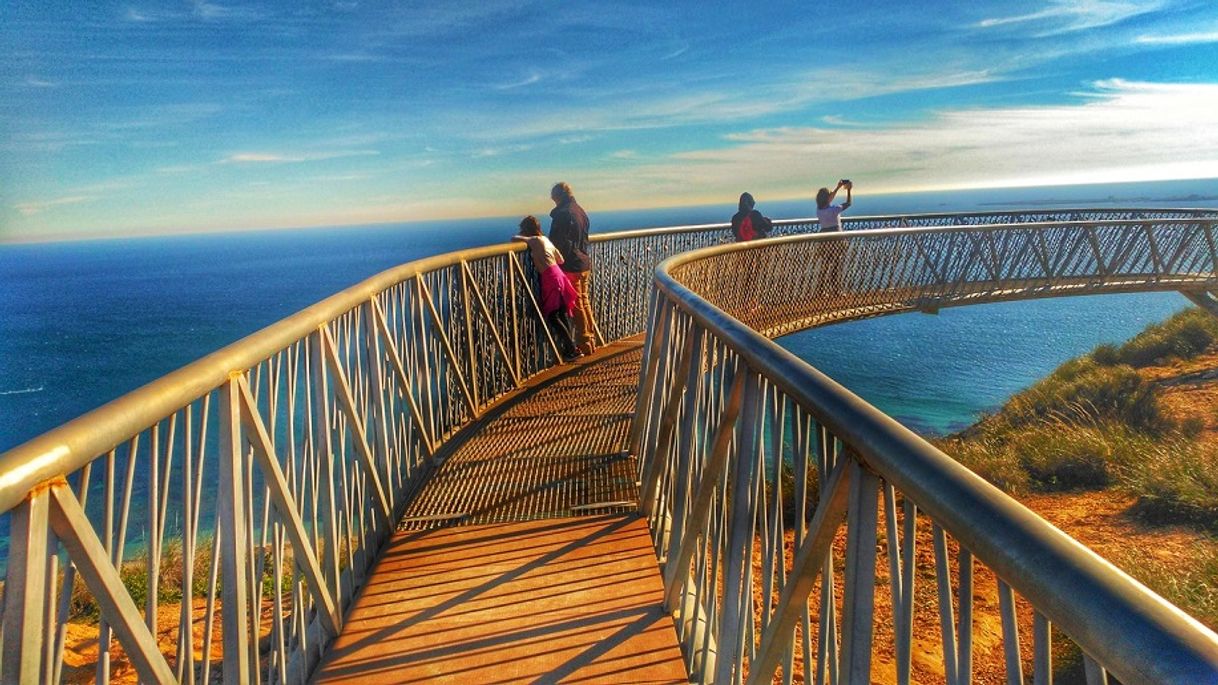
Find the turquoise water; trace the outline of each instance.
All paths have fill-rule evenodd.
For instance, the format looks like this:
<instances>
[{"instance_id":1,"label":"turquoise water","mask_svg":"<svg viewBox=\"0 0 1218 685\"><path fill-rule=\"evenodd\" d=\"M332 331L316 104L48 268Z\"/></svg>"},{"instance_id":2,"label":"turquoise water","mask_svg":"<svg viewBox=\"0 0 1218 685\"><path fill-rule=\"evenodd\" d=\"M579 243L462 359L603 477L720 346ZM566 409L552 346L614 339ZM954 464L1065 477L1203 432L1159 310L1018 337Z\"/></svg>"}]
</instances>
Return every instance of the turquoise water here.
<instances>
[{"instance_id":1,"label":"turquoise water","mask_svg":"<svg viewBox=\"0 0 1218 685\"><path fill-rule=\"evenodd\" d=\"M0 451L16 445L387 267L424 256L507 239L518 218L504 218L357 227L0 246ZM936 316L909 314L835 326L785 337L779 342L916 430L940 434L961 427L1068 358L1104 342L1121 341L1186 304L1177 294L1081 298L993 305L944 311ZM851 213L855 215L1072 206L1218 206L1218 181L894 195L869 198L861 188ZM735 198L722 205L624 212L598 212L591 206L594 231L727 220L735 209ZM811 201L769 202L759 196L759 209L776 219L813 215Z\"/></svg>"}]
</instances>

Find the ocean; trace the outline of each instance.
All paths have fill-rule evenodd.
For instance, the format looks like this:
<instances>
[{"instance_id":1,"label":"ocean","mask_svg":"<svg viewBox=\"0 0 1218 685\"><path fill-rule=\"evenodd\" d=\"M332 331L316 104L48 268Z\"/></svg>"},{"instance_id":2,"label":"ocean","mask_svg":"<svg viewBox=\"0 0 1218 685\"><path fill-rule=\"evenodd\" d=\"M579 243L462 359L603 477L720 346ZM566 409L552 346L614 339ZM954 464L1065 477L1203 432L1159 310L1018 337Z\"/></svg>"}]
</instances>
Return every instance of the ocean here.
<instances>
[{"instance_id":1,"label":"ocean","mask_svg":"<svg viewBox=\"0 0 1218 685\"><path fill-rule=\"evenodd\" d=\"M514 232L518 217L384 225L24 244L0 244L0 452L12 447L388 267L428 255L504 241ZM997 304L946 310L937 315L907 314L827 327L784 337L778 342L915 430L934 436L961 429L1064 361L1105 342L1119 342L1188 305L1182 295L1162 294L1105 296ZM944 192L869 197L861 187L849 215L1069 207L1218 207L1218 180L1199 181ZM720 205L601 213L590 207L594 231L726 221L735 210L735 197ZM812 199L769 203L760 195L758 208L774 219L814 216Z\"/></svg>"}]
</instances>

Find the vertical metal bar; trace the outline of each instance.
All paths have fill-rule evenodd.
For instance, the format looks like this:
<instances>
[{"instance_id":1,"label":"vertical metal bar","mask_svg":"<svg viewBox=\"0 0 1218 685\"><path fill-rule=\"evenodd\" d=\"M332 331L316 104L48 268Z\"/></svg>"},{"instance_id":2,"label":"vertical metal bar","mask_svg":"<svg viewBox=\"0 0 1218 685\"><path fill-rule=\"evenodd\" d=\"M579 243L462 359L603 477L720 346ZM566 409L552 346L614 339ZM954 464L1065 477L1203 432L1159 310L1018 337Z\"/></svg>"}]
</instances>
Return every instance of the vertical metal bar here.
<instances>
[{"instance_id":1,"label":"vertical metal bar","mask_svg":"<svg viewBox=\"0 0 1218 685\"><path fill-rule=\"evenodd\" d=\"M1039 611L1034 611L1033 624L1034 669L1033 680L1034 685L1052 685L1053 675L1051 640L1052 625Z\"/></svg>"},{"instance_id":2,"label":"vertical metal bar","mask_svg":"<svg viewBox=\"0 0 1218 685\"><path fill-rule=\"evenodd\" d=\"M375 504L379 505L377 512L381 514L387 530L393 513L377 472L376 460L368 444L364 428L365 424L358 411L352 390L338 356L336 347L328 326L324 325L319 329L327 364L335 382L335 393L346 415L348 426L359 457L359 462L372 487L375 498Z\"/></svg>"},{"instance_id":3,"label":"vertical metal bar","mask_svg":"<svg viewBox=\"0 0 1218 685\"><path fill-rule=\"evenodd\" d=\"M335 490L336 474L334 468L335 457L332 444L331 421L322 337L320 330L310 336L309 358L312 397L313 451L318 463L315 485L320 491L320 501L315 509L319 522L321 562L327 585L336 593L339 589L339 554L337 516L338 507Z\"/></svg>"},{"instance_id":4,"label":"vertical metal bar","mask_svg":"<svg viewBox=\"0 0 1218 685\"><path fill-rule=\"evenodd\" d=\"M653 288L650 293L650 314L645 328L646 336L640 368L640 378L637 389L629 435L627 440L628 452L636 457L640 456L641 447L640 443L647 413L645 404L655 375L659 345L661 319L669 310L663 306L664 300L657 289Z\"/></svg>"},{"instance_id":5,"label":"vertical metal bar","mask_svg":"<svg viewBox=\"0 0 1218 685\"><path fill-rule=\"evenodd\" d=\"M477 417L479 412L477 403L464 375L461 371L461 364L453 348L443 325L443 321L440 316L427 286L421 275L417 275L415 279L420 296L425 302L433 323L433 328L438 335L445 354L457 379L461 394L466 403L472 417Z\"/></svg>"},{"instance_id":6,"label":"vertical metal bar","mask_svg":"<svg viewBox=\"0 0 1218 685\"><path fill-rule=\"evenodd\" d=\"M736 458L729 481L731 489L728 541L726 547L727 567L724 579L723 606L717 635L720 652L716 660L715 683L731 683L741 672L733 667L743 667L738 649L744 634L743 621L752 620L751 611L745 612L745 604L752 600L749 588L743 587L745 566L751 559L751 521L750 493L754 487L752 480L756 471L759 427L759 422L763 413L761 405L760 378L751 373L746 376L743 399L741 433Z\"/></svg>"},{"instance_id":7,"label":"vertical metal bar","mask_svg":"<svg viewBox=\"0 0 1218 685\"><path fill-rule=\"evenodd\" d=\"M75 584L76 568L69 558L64 577L57 615L55 644L52 665L51 683L56 684L62 681L62 656L65 650L67 633L67 626ZM81 469L77 497L82 509L86 508L93 463L89 462Z\"/></svg>"},{"instance_id":8,"label":"vertical metal bar","mask_svg":"<svg viewBox=\"0 0 1218 685\"><path fill-rule=\"evenodd\" d=\"M825 492L815 511L808 535L803 540L795 555L789 581L783 587L773 619L763 632L760 648L750 667L748 682L752 685L770 682L792 636L796 622L805 612L808 598L819 576L824 584L832 584L832 577L821 576L835 536L847 514L850 503L848 496L855 492L855 484L859 472L855 461L839 465L828 480ZM804 671L809 671L813 665L807 662Z\"/></svg>"},{"instance_id":9,"label":"vertical metal bar","mask_svg":"<svg viewBox=\"0 0 1218 685\"><path fill-rule=\"evenodd\" d=\"M743 392L747 371L741 368L734 378L728 402L721 412L715 431L715 435L709 458L702 472L699 485L677 553L670 556L664 569L665 607L669 612L675 610L682 589L686 581L685 576L698 544L707 525L715 494L725 471L735 426L743 401Z\"/></svg>"},{"instance_id":10,"label":"vertical metal bar","mask_svg":"<svg viewBox=\"0 0 1218 685\"><path fill-rule=\"evenodd\" d=\"M42 660L44 656L46 598L50 557L52 553L48 538L49 526L49 497L46 489L35 489L22 503L12 510L9 561L4 593L2 680L6 683L35 685L42 680Z\"/></svg>"},{"instance_id":11,"label":"vertical metal bar","mask_svg":"<svg viewBox=\"0 0 1218 685\"><path fill-rule=\"evenodd\" d=\"M428 427L416 402L412 391L413 385L411 378L407 373L397 346L391 335L384 312L377 301L372 300L376 326L385 345L392 366L396 374L401 394L405 396L415 427L419 432L428 459L432 457L436 448L434 437Z\"/></svg>"},{"instance_id":12,"label":"vertical metal bar","mask_svg":"<svg viewBox=\"0 0 1218 685\"><path fill-rule=\"evenodd\" d=\"M972 683L973 619L973 578L974 572L972 552L962 546L959 548L958 561L959 586L958 591L959 614L958 621L958 641L957 652L959 661L957 671L958 683Z\"/></svg>"},{"instance_id":13,"label":"vertical metal bar","mask_svg":"<svg viewBox=\"0 0 1218 685\"><path fill-rule=\"evenodd\" d=\"M248 538L243 457L238 380L231 377L220 389L221 407L217 505L221 535L220 551L222 571L221 583L224 651L223 674L225 682L245 682L253 676L250 654L249 615L249 594L252 589L247 586Z\"/></svg>"},{"instance_id":14,"label":"vertical metal bar","mask_svg":"<svg viewBox=\"0 0 1218 685\"><path fill-rule=\"evenodd\" d=\"M492 316L480 287L466 263L461 262L467 274L470 288L474 294L481 313L496 343L497 348L504 362L512 376L514 386L519 387L521 382L519 372L513 365L497 326Z\"/></svg>"},{"instance_id":15,"label":"vertical metal bar","mask_svg":"<svg viewBox=\"0 0 1218 685\"><path fill-rule=\"evenodd\" d=\"M998 579L997 584L1001 619L1002 623L1004 642L1004 657L1007 685L1023 685L1023 677L1016 610L1013 590L1005 581Z\"/></svg>"},{"instance_id":16,"label":"vertical metal bar","mask_svg":"<svg viewBox=\"0 0 1218 685\"><path fill-rule=\"evenodd\" d=\"M695 449L694 440L695 424L701 424L704 420L695 409L700 385L704 349L705 331L699 327L692 336L693 350L685 379L684 402L686 409L676 441L678 451L676 469L672 476L676 481L675 499L669 519L669 546L664 551L664 560L668 559L679 548L685 529L685 518L688 510L690 493L690 471Z\"/></svg>"},{"instance_id":17,"label":"vertical metal bar","mask_svg":"<svg viewBox=\"0 0 1218 685\"><path fill-rule=\"evenodd\" d=\"M1108 685L1108 675L1105 669L1101 666L1089 655L1085 653L1083 655L1085 675L1087 685Z\"/></svg>"},{"instance_id":18,"label":"vertical metal bar","mask_svg":"<svg viewBox=\"0 0 1218 685\"><path fill-rule=\"evenodd\" d=\"M520 328L516 283L511 263L517 261L514 253L509 253L503 257L508 266L506 276L508 291L508 297L510 304L510 319L512 328L513 356L517 379L522 378L524 374L521 355L523 344Z\"/></svg>"},{"instance_id":19,"label":"vertical metal bar","mask_svg":"<svg viewBox=\"0 0 1218 685\"><path fill-rule=\"evenodd\" d=\"M241 401L241 420L248 429L248 437L261 470L266 480L269 498L274 504L295 552L293 556L321 609L321 622L331 636L337 636L341 630L342 618L322 577L322 573L302 522L294 499L288 489L286 479L279 464L273 442L254 407L254 400L245 381L241 378L239 390Z\"/></svg>"},{"instance_id":20,"label":"vertical metal bar","mask_svg":"<svg viewBox=\"0 0 1218 685\"><path fill-rule=\"evenodd\" d=\"M945 672L948 685L959 685L958 673L959 657L958 658L953 601L950 580L950 564L946 541L945 531L936 522L932 529L932 533L936 566L936 576Z\"/></svg>"},{"instance_id":21,"label":"vertical metal bar","mask_svg":"<svg viewBox=\"0 0 1218 685\"><path fill-rule=\"evenodd\" d=\"M146 580L148 589L145 604L145 620L151 632L157 629L157 617L159 586L160 542L159 503L160 495L159 490L161 485L159 476L160 458L160 422L152 426L150 440L150 454L148 471L147 526L145 550L147 559Z\"/></svg>"},{"instance_id":22,"label":"vertical metal bar","mask_svg":"<svg viewBox=\"0 0 1218 685\"><path fill-rule=\"evenodd\" d=\"M917 509L912 500L905 498L903 504L904 515L902 545L902 602L899 608L900 623L895 627L898 634L904 635L904 639L898 643L897 655L898 663L898 682L905 684L910 683L913 634L913 623L916 570Z\"/></svg>"},{"instance_id":23,"label":"vertical metal bar","mask_svg":"<svg viewBox=\"0 0 1218 685\"><path fill-rule=\"evenodd\" d=\"M681 372L688 368L693 352L695 332L687 336L678 364L674 367L668 397L668 401L659 417L659 433L651 459L644 465L644 475L640 495L640 502L642 511L650 516L655 514L655 507L659 497L659 482L664 465L668 459L683 394L684 383L687 379L687 375Z\"/></svg>"},{"instance_id":24,"label":"vertical metal bar","mask_svg":"<svg viewBox=\"0 0 1218 685\"><path fill-rule=\"evenodd\" d=\"M86 515L65 481L60 479L49 487L51 497L50 524L68 552L97 602L102 613L113 628L142 681L153 683L171 683L175 681L174 675L160 651L156 641L141 619L137 608L127 592L117 570L109 561L110 556L98 539Z\"/></svg>"},{"instance_id":25,"label":"vertical metal bar","mask_svg":"<svg viewBox=\"0 0 1218 685\"><path fill-rule=\"evenodd\" d=\"M467 345L467 361L469 370L468 374L471 392L476 406L481 406L479 387L479 373L478 360L474 350L473 316L470 305L470 301L468 267L465 261L461 260L459 269L461 277L462 307L462 312Z\"/></svg>"},{"instance_id":26,"label":"vertical metal bar","mask_svg":"<svg viewBox=\"0 0 1218 685\"><path fill-rule=\"evenodd\" d=\"M391 477L389 437L390 435L385 396L384 377L384 359L376 329L376 316L373 304L375 297L362 305L363 313L363 340L369 385L371 416L370 421L373 428L372 442L375 450L375 463L379 468L378 475L385 478L391 511L396 511L398 493L389 481ZM273 436L273 425L270 432Z\"/></svg>"},{"instance_id":27,"label":"vertical metal bar","mask_svg":"<svg viewBox=\"0 0 1218 685\"><path fill-rule=\"evenodd\" d=\"M879 481L877 476L863 468L857 461L850 459L848 467L853 470L848 514L845 583L843 606L843 644L842 663L846 683L869 683L871 675L871 646L873 631L875 574L875 552L877 532L877 512Z\"/></svg>"}]
</instances>

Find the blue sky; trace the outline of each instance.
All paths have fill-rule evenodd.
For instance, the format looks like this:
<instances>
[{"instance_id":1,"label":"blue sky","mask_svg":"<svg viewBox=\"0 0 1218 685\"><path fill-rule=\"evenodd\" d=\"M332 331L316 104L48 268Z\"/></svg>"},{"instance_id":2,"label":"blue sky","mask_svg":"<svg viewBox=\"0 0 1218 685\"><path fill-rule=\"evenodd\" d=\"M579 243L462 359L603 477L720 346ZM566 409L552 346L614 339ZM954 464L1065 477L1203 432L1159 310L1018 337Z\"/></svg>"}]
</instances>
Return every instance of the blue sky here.
<instances>
[{"instance_id":1,"label":"blue sky","mask_svg":"<svg viewBox=\"0 0 1218 685\"><path fill-rule=\"evenodd\" d=\"M841 177L851 177L860 192L1218 177L1218 4L1212 0L1065 0L820 3L600 2L593 3L486 0L453 3L285 2L16 2L0 6L0 240L347 224L545 212L551 182L568 179L586 207L606 210L730 201L746 188L761 198L803 197Z\"/></svg>"}]
</instances>

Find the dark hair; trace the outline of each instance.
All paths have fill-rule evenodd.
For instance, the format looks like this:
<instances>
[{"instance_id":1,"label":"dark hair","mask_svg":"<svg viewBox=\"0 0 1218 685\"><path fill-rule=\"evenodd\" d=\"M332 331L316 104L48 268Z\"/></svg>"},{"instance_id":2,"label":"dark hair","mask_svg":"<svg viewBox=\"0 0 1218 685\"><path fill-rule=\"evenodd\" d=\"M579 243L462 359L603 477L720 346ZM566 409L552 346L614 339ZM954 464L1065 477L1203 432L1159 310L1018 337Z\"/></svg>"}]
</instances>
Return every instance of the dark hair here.
<instances>
[{"instance_id":1,"label":"dark hair","mask_svg":"<svg viewBox=\"0 0 1218 685\"><path fill-rule=\"evenodd\" d=\"M530 215L523 218L519 225L520 231L520 235L529 236L538 236L542 234L540 223L536 217Z\"/></svg>"},{"instance_id":2,"label":"dark hair","mask_svg":"<svg viewBox=\"0 0 1218 685\"><path fill-rule=\"evenodd\" d=\"M572 190L569 184L565 182L556 182L552 188L551 193L551 198L563 200L568 199L572 197Z\"/></svg>"},{"instance_id":3,"label":"dark hair","mask_svg":"<svg viewBox=\"0 0 1218 685\"><path fill-rule=\"evenodd\" d=\"M832 194L827 187L822 187L817 191L816 201L819 209L823 209L829 206L829 204Z\"/></svg>"},{"instance_id":4,"label":"dark hair","mask_svg":"<svg viewBox=\"0 0 1218 685\"><path fill-rule=\"evenodd\" d=\"M741 194L739 201L739 211L747 211L752 210L755 206L755 201L752 195L748 191Z\"/></svg>"}]
</instances>

